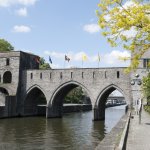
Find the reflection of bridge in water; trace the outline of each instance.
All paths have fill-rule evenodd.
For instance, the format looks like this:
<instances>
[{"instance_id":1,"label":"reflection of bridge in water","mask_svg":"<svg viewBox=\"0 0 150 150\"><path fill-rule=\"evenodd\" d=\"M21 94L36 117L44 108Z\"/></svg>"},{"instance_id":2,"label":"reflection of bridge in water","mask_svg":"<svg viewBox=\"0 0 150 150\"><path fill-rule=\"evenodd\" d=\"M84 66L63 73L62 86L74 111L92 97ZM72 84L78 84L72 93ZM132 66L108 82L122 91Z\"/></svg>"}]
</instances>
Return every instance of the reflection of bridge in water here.
<instances>
[{"instance_id":1,"label":"reflection of bridge in water","mask_svg":"<svg viewBox=\"0 0 150 150\"><path fill-rule=\"evenodd\" d=\"M127 105L131 106L132 102L132 89L130 83L131 78L130 74L124 74L124 68L119 67L113 68L87 68L57 69L43 70L39 70L39 64L35 61L37 57L36 55L20 52L3 53L0 54L0 91L4 96L0 96L0 101L5 102L4 105L0 107L0 117L26 116L42 115L46 115L47 118L62 117L63 113L62 109L64 98L69 91L79 86L86 92L91 101L93 112L94 120L105 119L105 104L109 95L115 90L117 90L122 94L126 101Z\"/></svg>"}]
</instances>

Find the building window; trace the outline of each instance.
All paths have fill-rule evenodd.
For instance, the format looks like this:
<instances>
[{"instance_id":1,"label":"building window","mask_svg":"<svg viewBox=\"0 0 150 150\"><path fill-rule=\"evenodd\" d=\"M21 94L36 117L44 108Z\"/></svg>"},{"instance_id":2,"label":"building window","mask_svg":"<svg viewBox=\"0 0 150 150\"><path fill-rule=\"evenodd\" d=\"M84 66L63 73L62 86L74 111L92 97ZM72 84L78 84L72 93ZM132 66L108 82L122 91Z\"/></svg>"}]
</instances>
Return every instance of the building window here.
<instances>
[{"instance_id":1,"label":"building window","mask_svg":"<svg viewBox=\"0 0 150 150\"><path fill-rule=\"evenodd\" d=\"M6 66L9 66L10 64L10 59L8 57L6 60Z\"/></svg>"},{"instance_id":2,"label":"building window","mask_svg":"<svg viewBox=\"0 0 150 150\"><path fill-rule=\"evenodd\" d=\"M71 78L73 78L73 72L71 72Z\"/></svg>"},{"instance_id":3,"label":"building window","mask_svg":"<svg viewBox=\"0 0 150 150\"><path fill-rule=\"evenodd\" d=\"M3 76L3 83L11 83L12 81L12 75L10 71L6 71Z\"/></svg>"},{"instance_id":4,"label":"building window","mask_svg":"<svg viewBox=\"0 0 150 150\"><path fill-rule=\"evenodd\" d=\"M95 77L95 72L93 72L93 80Z\"/></svg>"},{"instance_id":5,"label":"building window","mask_svg":"<svg viewBox=\"0 0 150 150\"><path fill-rule=\"evenodd\" d=\"M143 59L143 68L150 68L150 59Z\"/></svg>"},{"instance_id":6,"label":"building window","mask_svg":"<svg viewBox=\"0 0 150 150\"><path fill-rule=\"evenodd\" d=\"M120 72L118 70L117 72L117 78L121 77L120 76Z\"/></svg>"},{"instance_id":7,"label":"building window","mask_svg":"<svg viewBox=\"0 0 150 150\"><path fill-rule=\"evenodd\" d=\"M82 72L82 78L84 78L84 72Z\"/></svg>"},{"instance_id":8,"label":"building window","mask_svg":"<svg viewBox=\"0 0 150 150\"><path fill-rule=\"evenodd\" d=\"M60 72L60 79L62 79L62 72Z\"/></svg>"},{"instance_id":9,"label":"building window","mask_svg":"<svg viewBox=\"0 0 150 150\"><path fill-rule=\"evenodd\" d=\"M42 79L42 73L40 73L40 79Z\"/></svg>"},{"instance_id":10,"label":"building window","mask_svg":"<svg viewBox=\"0 0 150 150\"><path fill-rule=\"evenodd\" d=\"M30 76L31 79L33 79L33 73L31 73Z\"/></svg>"}]
</instances>

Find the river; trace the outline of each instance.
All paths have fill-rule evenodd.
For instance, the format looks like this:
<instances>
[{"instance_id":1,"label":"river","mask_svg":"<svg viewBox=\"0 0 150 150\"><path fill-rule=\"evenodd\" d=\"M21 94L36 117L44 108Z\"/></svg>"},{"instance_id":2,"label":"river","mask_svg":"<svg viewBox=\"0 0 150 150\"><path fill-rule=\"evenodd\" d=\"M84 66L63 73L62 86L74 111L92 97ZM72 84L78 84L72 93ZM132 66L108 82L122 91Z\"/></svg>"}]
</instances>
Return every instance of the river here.
<instances>
[{"instance_id":1,"label":"river","mask_svg":"<svg viewBox=\"0 0 150 150\"><path fill-rule=\"evenodd\" d=\"M106 108L106 117L105 121L92 121L93 116L92 111L76 113L64 114L63 118L51 119L45 119L45 117L32 117L20 118L0 119L0 150L57 150L93 150L98 144L105 136L116 124L123 115L125 113L124 106L118 106L116 107Z\"/></svg>"}]
</instances>

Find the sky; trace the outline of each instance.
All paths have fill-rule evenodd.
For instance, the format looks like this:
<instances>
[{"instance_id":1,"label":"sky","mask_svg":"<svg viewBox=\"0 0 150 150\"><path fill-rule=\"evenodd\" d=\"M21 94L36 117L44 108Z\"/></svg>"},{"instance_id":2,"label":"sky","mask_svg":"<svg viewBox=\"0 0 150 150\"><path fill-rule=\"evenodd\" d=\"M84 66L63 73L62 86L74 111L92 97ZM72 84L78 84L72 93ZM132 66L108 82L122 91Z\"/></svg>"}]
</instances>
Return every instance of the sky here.
<instances>
[{"instance_id":1,"label":"sky","mask_svg":"<svg viewBox=\"0 0 150 150\"><path fill-rule=\"evenodd\" d=\"M129 57L130 53L124 50L121 46L113 48L107 43L107 39L101 35L101 30L98 25L98 19L95 12L98 8L97 4L99 3L99 0L85 0L87 1L80 0L40 0L0 0L0 37L6 40L12 44L17 51L19 50L28 52L33 53L40 56L45 58L46 62L49 62L49 55L52 60L52 64L50 64L52 68L58 68L83 67L87 68L108 67L124 67L129 65L129 61L118 60L119 55L123 57L125 56ZM83 53L87 56L87 61L82 61ZM69 62L65 61L65 54L70 58ZM100 62L98 62L98 53L100 57Z\"/></svg>"}]
</instances>

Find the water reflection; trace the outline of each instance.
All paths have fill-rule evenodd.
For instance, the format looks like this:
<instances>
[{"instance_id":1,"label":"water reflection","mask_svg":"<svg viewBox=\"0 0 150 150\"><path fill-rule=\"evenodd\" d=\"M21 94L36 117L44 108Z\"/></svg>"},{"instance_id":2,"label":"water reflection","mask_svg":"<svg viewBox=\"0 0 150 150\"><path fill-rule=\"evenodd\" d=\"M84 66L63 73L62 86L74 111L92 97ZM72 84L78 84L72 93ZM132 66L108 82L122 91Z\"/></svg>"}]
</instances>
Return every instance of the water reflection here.
<instances>
[{"instance_id":1,"label":"water reflection","mask_svg":"<svg viewBox=\"0 0 150 150\"><path fill-rule=\"evenodd\" d=\"M110 108L106 111L106 121L100 121L92 122L92 111L82 113L78 113L66 114L63 118L51 119L46 120L44 117L34 117L22 118L4 119L0 120L0 149L23 150L34 150L32 149L41 150L63 150L61 149L70 150L84 150L82 149L90 150L95 148L99 142L99 141L103 139L106 133L108 133L111 129L117 122L124 113L124 109Z\"/></svg>"}]
</instances>

